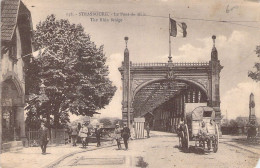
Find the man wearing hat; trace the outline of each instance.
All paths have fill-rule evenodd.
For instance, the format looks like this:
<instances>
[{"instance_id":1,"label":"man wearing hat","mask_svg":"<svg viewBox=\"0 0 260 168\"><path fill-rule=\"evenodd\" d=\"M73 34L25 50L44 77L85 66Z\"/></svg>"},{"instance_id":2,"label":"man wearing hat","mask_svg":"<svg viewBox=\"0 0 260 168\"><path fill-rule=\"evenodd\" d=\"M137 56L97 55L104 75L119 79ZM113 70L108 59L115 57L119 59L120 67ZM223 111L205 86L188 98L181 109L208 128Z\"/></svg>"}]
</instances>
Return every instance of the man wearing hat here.
<instances>
[{"instance_id":1,"label":"man wearing hat","mask_svg":"<svg viewBox=\"0 0 260 168\"><path fill-rule=\"evenodd\" d=\"M89 133L87 125L89 124L87 123L88 122L84 123L79 133L79 135L81 138L81 140L83 148L87 148L86 147L88 143L88 138L87 140L88 136L88 132Z\"/></svg>"},{"instance_id":2,"label":"man wearing hat","mask_svg":"<svg viewBox=\"0 0 260 168\"><path fill-rule=\"evenodd\" d=\"M120 141L121 137L121 130L118 123L117 125L116 123L116 127L114 132L115 138L117 142L118 149L121 149L121 145Z\"/></svg>"},{"instance_id":3,"label":"man wearing hat","mask_svg":"<svg viewBox=\"0 0 260 168\"><path fill-rule=\"evenodd\" d=\"M97 141L97 147L101 146L100 140L102 132L101 128L100 128L99 124L97 124L95 130L96 137Z\"/></svg>"},{"instance_id":4,"label":"man wearing hat","mask_svg":"<svg viewBox=\"0 0 260 168\"><path fill-rule=\"evenodd\" d=\"M124 124L124 127L122 131L122 137L124 141L125 148L127 151L128 147L128 140L130 136L130 129L126 126L128 125Z\"/></svg>"},{"instance_id":5,"label":"man wearing hat","mask_svg":"<svg viewBox=\"0 0 260 168\"><path fill-rule=\"evenodd\" d=\"M76 142L78 135L78 131L79 133L78 127L74 125L73 127L72 125L71 132L71 138L73 146L76 146Z\"/></svg>"},{"instance_id":6,"label":"man wearing hat","mask_svg":"<svg viewBox=\"0 0 260 168\"><path fill-rule=\"evenodd\" d=\"M44 123L41 123L41 128L39 130L39 142L42 152L42 154L46 155L44 154L46 154L46 150L49 139L49 132L48 127L47 129Z\"/></svg>"}]
</instances>

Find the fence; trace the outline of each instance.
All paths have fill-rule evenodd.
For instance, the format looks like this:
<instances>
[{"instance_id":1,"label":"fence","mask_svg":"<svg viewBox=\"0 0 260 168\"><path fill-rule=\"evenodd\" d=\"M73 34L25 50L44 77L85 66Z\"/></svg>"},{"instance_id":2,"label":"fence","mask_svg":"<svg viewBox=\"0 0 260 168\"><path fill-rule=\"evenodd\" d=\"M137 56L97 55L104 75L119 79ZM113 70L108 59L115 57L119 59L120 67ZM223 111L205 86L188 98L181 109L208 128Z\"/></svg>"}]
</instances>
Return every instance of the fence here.
<instances>
[{"instance_id":1,"label":"fence","mask_svg":"<svg viewBox=\"0 0 260 168\"><path fill-rule=\"evenodd\" d=\"M69 136L66 130L64 129L51 129L49 135L50 133L50 139L49 144L55 144L57 145L62 144L66 144L68 142L69 138ZM38 142L39 136L39 131L37 130L29 129L28 133L27 131L28 145L29 147L38 146L39 146L39 140Z\"/></svg>"},{"instance_id":2,"label":"fence","mask_svg":"<svg viewBox=\"0 0 260 168\"><path fill-rule=\"evenodd\" d=\"M145 138L144 131L145 133L144 126L145 122L145 118L134 118L134 123L135 137L137 139Z\"/></svg>"}]
</instances>

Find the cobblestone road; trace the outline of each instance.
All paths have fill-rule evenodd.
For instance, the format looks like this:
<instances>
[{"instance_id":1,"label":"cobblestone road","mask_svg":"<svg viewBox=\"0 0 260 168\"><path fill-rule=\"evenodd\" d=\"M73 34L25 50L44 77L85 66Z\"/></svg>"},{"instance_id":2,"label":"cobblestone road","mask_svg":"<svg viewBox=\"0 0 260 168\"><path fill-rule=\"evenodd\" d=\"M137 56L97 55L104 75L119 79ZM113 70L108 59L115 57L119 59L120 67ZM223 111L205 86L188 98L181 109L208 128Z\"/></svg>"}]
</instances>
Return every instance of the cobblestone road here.
<instances>
[{"instance_id":1,"label":"cobblestone road","mask_svg":"<svg viewBox=\"0 0 260 168\"><path fill-rule=\"evenodd\" d=\"M69 168L78 167L105 168L109 167L113 168L128 167L144 167L155 168L194 167L198 168L205 167L232 168L245 167L251 168L256 166L257 162L260 157L260 155L254 152L255 151L245 150L246 149L235 145L231 145L227 143L220 143L219 149L217 153L209 152L203 153L198 150L193 150L189 153L185 153L179 150L178 145L178 137L174 134L159 132L153 132L151 138L147 139L130 141L129 150L117 150L115 146L94 151L89 151L82 153L74 155L65 159L59 163L56 167L71 167Z\"/></svg>"}]
</instances>

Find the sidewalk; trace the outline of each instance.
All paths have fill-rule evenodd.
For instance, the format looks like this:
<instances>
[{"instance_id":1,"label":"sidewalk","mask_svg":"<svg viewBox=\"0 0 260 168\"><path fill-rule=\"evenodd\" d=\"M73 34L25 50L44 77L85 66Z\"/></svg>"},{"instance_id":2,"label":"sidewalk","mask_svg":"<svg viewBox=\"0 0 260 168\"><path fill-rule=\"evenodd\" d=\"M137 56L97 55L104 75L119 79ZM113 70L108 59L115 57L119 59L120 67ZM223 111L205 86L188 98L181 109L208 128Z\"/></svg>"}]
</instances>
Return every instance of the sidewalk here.
<instances>
[{"instance_id":1,"label":"sidewalk","mask_svg":"<svg viewBox=\"0 0 260 168\"><path fill-rule=\"evenodd\" d=\"M103 142L101 147L96 147L96 143L92 143L85 149L81 148L81 143L80 145L79 143L77 147L74 147L70 144L58 146L48 146L46 155L42 155L40 147L36 147L24 148L20 151L16 152L8 152L0 154L0 167L3 168L15 168L13 167L20 168L42 168L47 167L50 165L67 156L76 153L84 152L89 150L93 150L104 147L112 146L113 144L110 142Z\"/></svg>"},{"instance_id":2,"label":"sidewalk","mask_svg":"<svg viewBox=\"0 0 260 168\"><path fill-rule=\"evenodd\" d=\"M247 141L247 137L245 136L235 136L227 135L223 135L220 139L220 143L222 143L239 148L244 150L247 151L257 154L260 156L260 144L254 144L250 143Z\"/></svg>"}]
</instances>

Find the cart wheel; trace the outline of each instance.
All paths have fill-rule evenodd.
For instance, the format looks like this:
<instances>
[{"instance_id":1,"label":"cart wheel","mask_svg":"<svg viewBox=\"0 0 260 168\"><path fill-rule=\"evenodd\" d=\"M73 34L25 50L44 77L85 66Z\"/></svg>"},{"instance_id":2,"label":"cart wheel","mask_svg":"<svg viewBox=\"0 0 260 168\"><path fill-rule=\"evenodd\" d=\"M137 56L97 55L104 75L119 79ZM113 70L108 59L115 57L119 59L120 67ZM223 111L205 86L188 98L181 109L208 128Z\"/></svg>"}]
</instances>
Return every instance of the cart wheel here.
<instances>
[{"instance_id":1,"label":"cart wheel","mask_svg":"<svg viewBox=\"0 0 260 168\"><path fill-rule=\"evenodd\" d=\"M184 140L185 144L184 142L184 147L188 152L189 148L189 136L188 127L186 123L185 125L184 136Z\"/></svg>"},{"instance_id":2,"label":"cart wheel","mask_svg":"<svg viewBox=\"0 0 260 168\"><path fill-rule=\"evenodd\" d=\"M218 150L219 140L219 132L217 124L216 126L216 132L215 141L213 149L213 151L215 154Z\"/></svg>"}]
</instances>

